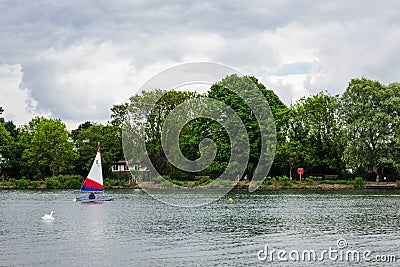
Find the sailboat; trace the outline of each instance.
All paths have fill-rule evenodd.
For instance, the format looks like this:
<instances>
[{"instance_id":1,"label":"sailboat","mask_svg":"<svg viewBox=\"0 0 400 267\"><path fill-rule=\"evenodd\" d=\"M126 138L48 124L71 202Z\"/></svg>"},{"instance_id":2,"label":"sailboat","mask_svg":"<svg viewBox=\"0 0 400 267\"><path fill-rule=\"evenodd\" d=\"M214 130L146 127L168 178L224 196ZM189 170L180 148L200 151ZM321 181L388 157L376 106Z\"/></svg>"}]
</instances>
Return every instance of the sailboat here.
<instances>
[{"instance_id":1,"label":"sailboat","mask_svg":"<svg viewBox=\"0 0 400 267\"><path fill-rule=\"evenodd\" d=\"M91 192L90 195L83 197L79 197L75 198L75 201L86 202L93 202L110 201L114 199L112 196L105 196L104 193L103 179L102 170L100 150L100 143L98 143L98 148L96 156L89 173L82 186L80 190L82 192ZM103 196L95 196L94 193L97 192L103 192Z\"/></svg>"}]
</instances>

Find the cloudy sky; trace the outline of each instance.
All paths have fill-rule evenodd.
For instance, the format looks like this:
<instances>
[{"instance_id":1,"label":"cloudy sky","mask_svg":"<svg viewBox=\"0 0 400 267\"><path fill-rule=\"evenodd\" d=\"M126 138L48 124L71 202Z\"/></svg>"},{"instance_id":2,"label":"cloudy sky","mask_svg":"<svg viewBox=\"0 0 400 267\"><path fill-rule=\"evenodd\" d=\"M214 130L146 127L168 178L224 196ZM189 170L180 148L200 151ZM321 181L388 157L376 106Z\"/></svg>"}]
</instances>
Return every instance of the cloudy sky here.
<instances>
[{"instance_id":1,"label":"cloudy sky","mask_svg":"<svg viewBox=\"0 0 400 267\"><path fill-rule=\"evenodd\" d=\"M353 1L349 0L321 1L306 0L218 1L156 1L144 0L122 1L13 1L2 0L0 4L0 104L5 110L3 116L19 125L24 124L37 115L63 119L71 130L87 120L102 122L109 120L112 105L124 102L148 79L166 68L182 63L196 61L210 61L229 65L245 74L254 75L269 88L274 90L285 103L324 90L334 94L342 94L351 78L362 76L388 83L400 80L400 1Z\"/></svg>"}]
</instances>

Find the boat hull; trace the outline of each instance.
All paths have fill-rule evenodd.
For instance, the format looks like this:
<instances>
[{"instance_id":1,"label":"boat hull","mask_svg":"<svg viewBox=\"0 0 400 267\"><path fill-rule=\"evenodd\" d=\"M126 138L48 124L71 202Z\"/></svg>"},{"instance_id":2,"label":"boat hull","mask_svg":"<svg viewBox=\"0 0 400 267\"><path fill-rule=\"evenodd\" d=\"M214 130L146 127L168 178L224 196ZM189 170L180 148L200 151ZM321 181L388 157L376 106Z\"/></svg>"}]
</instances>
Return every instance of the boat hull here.
<instances>
[{"instance_id":1,"label":"boat hull","mask_svg":"<svg viewBox=\"0 0 400 267\"><path fill-rule=\"evenodd\" d=\"M115 198L111 196L99 196L101 197L97 197L94 199L89 199L89 197L79 197L75 198L75 201L82 202L98 202L111 201Z\"/></svg>"}]
</instances>

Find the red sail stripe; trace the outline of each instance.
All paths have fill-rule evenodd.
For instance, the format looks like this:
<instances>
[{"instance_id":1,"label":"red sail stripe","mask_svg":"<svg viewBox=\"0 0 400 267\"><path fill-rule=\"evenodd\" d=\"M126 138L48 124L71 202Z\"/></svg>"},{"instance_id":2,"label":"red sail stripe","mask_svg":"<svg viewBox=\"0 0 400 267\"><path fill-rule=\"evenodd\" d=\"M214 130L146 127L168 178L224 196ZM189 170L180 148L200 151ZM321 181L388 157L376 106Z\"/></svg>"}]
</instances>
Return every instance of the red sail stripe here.
<instances>
[{"instance_id":1,"label":"red sail stripe","mask_svg":"<svg viewBox=\"0 0 400 267\"><path fill-rule=\"evenodd\" d=\"M103 187L104 186L88 178L87 177L83 185L84 186L94 188L102 189Z\"/></svg>"}]
</instances>

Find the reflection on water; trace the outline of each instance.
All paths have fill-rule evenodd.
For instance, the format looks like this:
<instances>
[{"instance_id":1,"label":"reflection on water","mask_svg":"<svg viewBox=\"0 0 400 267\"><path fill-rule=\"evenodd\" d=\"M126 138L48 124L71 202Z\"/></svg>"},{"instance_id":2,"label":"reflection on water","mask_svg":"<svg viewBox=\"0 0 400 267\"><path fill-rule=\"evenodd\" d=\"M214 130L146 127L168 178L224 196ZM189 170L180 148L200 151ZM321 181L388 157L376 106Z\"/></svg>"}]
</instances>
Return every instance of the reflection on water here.
<instances>
[{"instance_id":1,"label":"reflection on water","mask_svg":"<svg viewBox=\"0 0 400 267\"><path fill-rule=\"evenodd\" d=\"M138 190L119 190L108 193L116 197L115 201L96 204L85 204L73 202L74 194L68 191L0 191L0 266L42 265L63 266L213 266L267 265L272 263L259 261L256 253L267 245L271 249L298 250L312 249L319 250L335 247L338 239L344 238L351 249L369 249L375 253L400 254L400 243L398 239L400 231L400 191L335 191L323 192L301 191L257 191L251 194L245 191L234 191L224 198L205 206L194 208L180 208L161 203ZM54 209L55 221L45 222L39 218ZM334 266L338 264L331 261L324 261L318 265ZM230 196L234 199L232 205L227 201ZM291 263L274 262L279 265ZM301 266L309 264L302 261Z\"/></svg>"}]
</instances>

